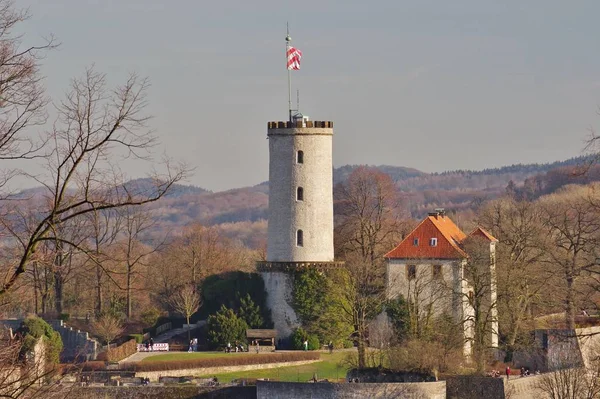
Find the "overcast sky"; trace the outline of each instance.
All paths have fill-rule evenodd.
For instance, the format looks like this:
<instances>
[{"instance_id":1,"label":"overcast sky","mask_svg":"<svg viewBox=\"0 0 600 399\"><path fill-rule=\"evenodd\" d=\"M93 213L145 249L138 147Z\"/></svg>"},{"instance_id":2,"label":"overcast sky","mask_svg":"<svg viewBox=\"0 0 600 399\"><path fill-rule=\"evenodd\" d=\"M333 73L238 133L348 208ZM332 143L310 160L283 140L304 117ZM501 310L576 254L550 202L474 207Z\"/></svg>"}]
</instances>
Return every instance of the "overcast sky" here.
<instances>
[{"instance_id":1,"label":"overcast sky","mask_svg":"<svg viewBox=\"0 0 600 399\"><path fill-rule=\"evenodd\" d=\"M563 0L495 1L306 0L293 2L281 0L15 0L18 7L29 7L32 16L25 28L28 42L52 32L63 45L44 59L43 69L49 94L58 100L64 93L71 77L81 75L87 65L95 64L97 70L107 73L110 84L120 83L131 70L151 78L150 111L155 117L151 122L170 156L186 160L197 169L187 183L218 190L256 184L268 179L267 121L287 119L287 86L284 51L285 25L288 20L294 45L303 51L301 70L292 72L294 89L300 89L300 109L314 120L334 120L334 166L349 164L384 164L413 167L428 172L452 169L479 169L516 163L547 162L580 155L588 130L600 124L598 109L600 102L600 1L567 2ZM143 169L131 173L144 176Z\"/></svg>"}]
</instances>

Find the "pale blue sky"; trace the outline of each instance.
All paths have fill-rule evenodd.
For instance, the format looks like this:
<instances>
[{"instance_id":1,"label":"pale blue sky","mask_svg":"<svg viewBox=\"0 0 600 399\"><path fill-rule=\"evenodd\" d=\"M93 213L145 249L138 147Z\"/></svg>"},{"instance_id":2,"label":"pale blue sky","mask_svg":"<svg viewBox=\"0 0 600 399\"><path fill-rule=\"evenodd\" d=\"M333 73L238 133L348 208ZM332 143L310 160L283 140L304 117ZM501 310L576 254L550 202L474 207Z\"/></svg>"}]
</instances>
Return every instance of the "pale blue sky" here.
<instances>
[{"instance_id":1,"label":"pale blue sky","mask_svg":"<svg viewBox=\"0 0 600 399\"><path fill-rule=\"evenodd\" d=\"M65 92L69 80L93 63L116 84L131 70L151 78L150 111L155 117L152 122L170 156L187 160L197 170L189 183L216 190L255 184L268 179L268 147L265 122L287 118L287 86L284 53L285 23L289 21L293 43L304 52L301 70L293 73L294 88L301 89L301 110L315 119L335 121L334 165L366 163L415 167L427 172L455 169L479 169L523 162L547 162L580 155L589 127L599 126L600 84L600 23L600 2L547 0L529 1L387 1L325 0L285 1L261 0L199 1L185 0L16 0L18 7L29 7L32 17L26 27L28 42L52 32L62 43L60 49L48 55L43 66L48 93L57 99Z\"/></svg>"}]
</instances>

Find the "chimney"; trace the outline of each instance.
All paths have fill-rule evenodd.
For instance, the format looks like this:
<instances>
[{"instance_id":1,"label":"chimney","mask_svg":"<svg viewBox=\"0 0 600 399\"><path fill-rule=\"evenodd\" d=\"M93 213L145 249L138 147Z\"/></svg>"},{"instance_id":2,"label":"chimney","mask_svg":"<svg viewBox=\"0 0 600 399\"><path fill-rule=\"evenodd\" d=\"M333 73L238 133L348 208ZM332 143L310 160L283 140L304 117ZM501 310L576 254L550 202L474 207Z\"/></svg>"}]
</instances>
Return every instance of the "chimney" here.
<instances>
[{"instance_id":1,"label":"chimney","mask_svg":"<svg viewBox=\"0 0 600 399\"><path fill-rule=\"evenodd\" d=\"M429 212L428 215L431 216L436 217L434 218L438 219L438 217L444 218L445 216L445 209L443 208L435 208L433 212Z\"/></svg>"}]
</instances>

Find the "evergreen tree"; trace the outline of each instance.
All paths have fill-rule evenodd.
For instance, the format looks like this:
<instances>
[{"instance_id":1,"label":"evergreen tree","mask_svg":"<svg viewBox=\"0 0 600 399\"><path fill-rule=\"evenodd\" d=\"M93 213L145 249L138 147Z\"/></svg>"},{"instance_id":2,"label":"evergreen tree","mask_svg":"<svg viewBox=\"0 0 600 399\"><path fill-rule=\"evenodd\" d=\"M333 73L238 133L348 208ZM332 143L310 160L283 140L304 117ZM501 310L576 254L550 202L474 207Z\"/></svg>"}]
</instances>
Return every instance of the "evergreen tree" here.
<instances>
[{"instance_id":1,"label":"evergreen tree","mask_svg":"<svg viewBox=\"0 0 600 399\"><path fill-rule=\"evenodd\" d=\"M248 293L245 298L240 298L240 302L239 317L243 319L250 328L261 328L264 323L260 308L253 301Z\"/></svg>"},{"instance_id":2,"label":"evergreen tree","mask_svg":"<svg viewBox=\"0 0 600 399\"><path fill-rule=\"evenodd\" d=\"M208 327L208 339L209 345L213 348L224 348L228 342L233 344L237 341L239 343L246 343L246 331L248 326L244 320L236 315L236 314L233 310L222 305L221 309L216 314L209 316L207 323Z\"/></svg>"}]
</instances>

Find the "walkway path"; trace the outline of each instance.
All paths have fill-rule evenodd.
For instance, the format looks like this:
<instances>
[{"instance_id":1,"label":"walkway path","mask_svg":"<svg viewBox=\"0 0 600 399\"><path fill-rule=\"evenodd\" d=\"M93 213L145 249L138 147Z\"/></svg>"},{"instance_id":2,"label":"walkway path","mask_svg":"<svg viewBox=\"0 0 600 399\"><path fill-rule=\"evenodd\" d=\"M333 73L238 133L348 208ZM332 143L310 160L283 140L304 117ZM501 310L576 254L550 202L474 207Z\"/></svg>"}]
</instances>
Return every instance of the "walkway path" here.
<instances>
[{"instance_id":1,"label":"walkway path","mask_svg":"<svg viewBox=\"0 0 600 399\"><path fill-rule=\"evenodd\" d=\"M153 341L157 343L162 343L167 342L175 336L181 334L188 332L188 327L183 328L184 327L180 328L174 329L168 331L153 338ZM197 323L190 326L189 331L192 331L206 324L206 320L202 320Z\"/></svg>"},{"instance_id":2,"label":"walkway path","mask_svg":"<svg viewBox=\"0 0 600 399\"><path fill-rule=\"evenodd\" d=\"M133 362L138 362L148 357L152 357L152 356L168 354L170 352L138 352L118 362L119 364Z\"/></svg>"}]
</instances>

